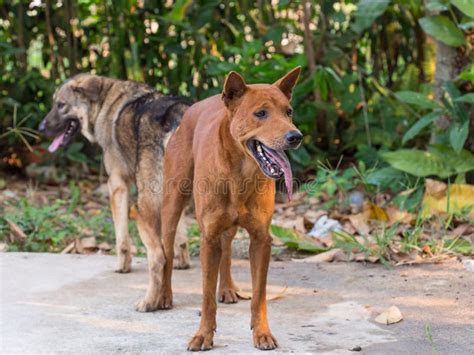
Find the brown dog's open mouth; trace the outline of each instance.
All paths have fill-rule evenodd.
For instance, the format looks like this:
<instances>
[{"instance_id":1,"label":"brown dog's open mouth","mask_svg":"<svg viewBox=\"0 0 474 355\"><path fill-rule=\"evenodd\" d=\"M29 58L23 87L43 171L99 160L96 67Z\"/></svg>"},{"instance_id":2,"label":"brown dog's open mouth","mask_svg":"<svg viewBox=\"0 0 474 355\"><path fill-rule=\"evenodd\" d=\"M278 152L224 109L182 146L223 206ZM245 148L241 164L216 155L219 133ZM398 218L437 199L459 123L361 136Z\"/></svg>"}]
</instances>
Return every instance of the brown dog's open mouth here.
<instances>
[{"instance_id":1,"label":"brown dog's open mouth","mask_svg":"<svg viewBox=\"0 0 474 355\"><path fill-rule=\"evenodd\" d=\"M288 193L288 198L291 199L292 195L292 173L290 163L286 155L283 150L275 150L254 139L250 139L247 144L253 156L257 162L262 172L269 178L276 179L284 177L285 179L285 183Z\"/></svg>"},{"instance_id":2,"label":"brown dog's open mouth","mask_svg":"<svg viewBox=\"0 0 474 355\"><path fill-rule=\"evenodd\" d=\"M48 151L52 153L52 152L56 151L59 147L68 145L72 139L76 134L79 131L80 127L79 121L75 119L74 119L67 121L67 125L65 130L64 130L58 135L56 137L48 148Z\"/></svg>"}]
</instances>

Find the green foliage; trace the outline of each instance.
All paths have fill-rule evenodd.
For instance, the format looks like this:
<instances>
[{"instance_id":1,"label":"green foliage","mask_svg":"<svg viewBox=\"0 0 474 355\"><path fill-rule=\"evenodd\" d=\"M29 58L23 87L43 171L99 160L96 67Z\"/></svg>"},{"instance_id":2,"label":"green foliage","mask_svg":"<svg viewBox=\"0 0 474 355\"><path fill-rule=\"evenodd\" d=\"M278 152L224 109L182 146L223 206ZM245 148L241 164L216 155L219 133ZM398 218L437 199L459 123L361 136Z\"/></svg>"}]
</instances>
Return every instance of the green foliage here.
<instances>
[{"instance_id":1,"label":"green foliage","mask_svg":"<svg viewBox=\"0 0 474 355\"><path fill-rule=\"evenodd\" d=\"M201 232L199 227L198 224L193 224L188 227L187 231L188 243L188 249L191 256L198 256L200 253L200 238Z\"/></svg>"},{"instance_id":2,"label":"green foliage","mask_svg":"<svg viewBox=\"0 0 474 355\"><path fill-rule=\"evenodd\" d=\"M353 28L356 32L361 33L365 30L370 27L377 17L381 16L386 10L391 0L360 0L357 4L358 8L356 13L355 20Z\"/></svg>"},{"instance_id":3,"label":"green foliage","mask_svg":"<svg viewBox=\"0 0 474 355\"><path fill-rule=\"evenodd\" d=\"M105 240L113 235L113 227L110 220L101 215L92 217L69 213L77 204L78 197L73 197L69 203L68 213L64 213L64 210L68 205L66 201L58 199L54 203L46 205L41 205L31 202L26 198L21 199L15 207L16 213L5 213L0 220L2 235L2 239L6 238L8 228L5 220L9 220L18 225L27 236L27 240L23 242L18 242L9 245L12 250L40 252L58 252L74 239L83 236L88 236L85 231L86 228L98 239Z\"/></svg>"},{"instance_id":4,"label":"green foliage","mask_svg":"<svg viewBox=\"0 0 474 355\"><path fill-rule=\"evenodd\" d=\"M411 139L418 135L423 129L431 124L434 120L438 119L441 115L441 113L437 111L428 114L420 118L404 135L402 140L402 144L404 144Z\"/></svg>"},{"instance_id":5,"label":"green foliage","mask_svg":"<svg viewBox=\"0 0 474 355\"><path fill-rule=\"evenodd\" d=\"M456 47L464 45L466 43L463 32L447 17L442 15L437 15L421 18L419 21L421 26L425 32L432 36L436 39L448 45Z\"/></svg>"},{"instance_id":6,"label":"green foliage","mask_svg":"<svg viewBox=\"0 0 474 355\"><path fill-rule=\"evenodd\" d=\"M396 98L401 101L408 104L411 104L418 107L422 109L434 109L439 107L439 105L434 101L430 100L420 93L409 91L401 91L396 93L395 94Z\"/></svg>"},{"instance_id":7,"label":"green foliage","mask_svg":"<svg viewBox=\"0 0 474 355\"><path fill-rule=\"evenodd\" d=\"M455 99L456 102L461 102L468 103L472 105L474 104L474 93L469 93Z\"/></svg>"},{"instance_id":8,"label":"green foliage","mask_svg":"<svg viewBox=\"0 0 474 355\"><path fill-rule=\"evenodd\" d=\"M307 252L312 253L320 253L327 250L327 248L323 248L319 247L312 243L303 239L295 232L289 229L284 228L276 225L271 225L271 233L283 242L288 247L295 250Z\"/></svg>"},{"instance_id":9,"label":"green foliage","mask_svg":"<svg viewBox=\"0 0 474 355\"><path fill-rule=\"evenodd\" d=\"M472 18L474 18L474 5L472 1L470 0L450 0L450 3L456 7L466 15Z\"/></svg>"},{"instance_id":10,"label":"green foliage","mask_svg":"<svg viewBox=\"0 0 474 355\"><path fill-rule=\"evenodd\" d=\"M396 151L383 153L381 155L391 166L397 169L419 177L436 176L444 178L474 170L474 155L464 149L459 153L449 148L441 146L433 146L427 151L423 151L412 149L401 149Z\"/></svg>"}]
</instances>

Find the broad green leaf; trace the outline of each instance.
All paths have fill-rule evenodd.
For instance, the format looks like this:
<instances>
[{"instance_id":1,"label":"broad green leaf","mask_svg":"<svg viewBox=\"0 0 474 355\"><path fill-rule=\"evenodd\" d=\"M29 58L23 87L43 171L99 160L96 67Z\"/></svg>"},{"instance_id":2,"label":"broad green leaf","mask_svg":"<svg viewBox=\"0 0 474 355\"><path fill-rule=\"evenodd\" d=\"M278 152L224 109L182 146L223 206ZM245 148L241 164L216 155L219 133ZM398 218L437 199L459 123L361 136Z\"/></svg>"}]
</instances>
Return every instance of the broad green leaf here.
<instances>
[{"instance_id":1,"label":"broad green leaf","mask_svg":"<svg viewBox=\"0 0 474 355\"><path fill-rule=\"evenodd\" d=\"M463 32L447 17L442 15L437 15L435 16L424 17L419 20L420 25L425 32L433 37L438 40L448 45L456 47L461 46L465 44L465 40Z\"/></svg>"},{"instance_id":2,"label":"broad green leaf","mask_svg":"<svg viewBox=\"0 0 474 355\"><path fill-rule=\"evenodd\" d=\"M474 93L469 93L455 99L456 102L463 102L471 104L474 104Z\"/></svg>"},{"instance_id":3,"label":"broad green leaf","mask_svg":"<svg viewBox=\"0 0 474 355\"><path fill-rule=\"evenodd\" d=\"M448 8L447 3L439 0L430 0L426 5L426 10L430 11L431 12L439 12L448 10Z\"/></svg>"},{"instance_id":4,"label":"broad green leaf","mask_svg":"<svg viewBox=\"0 0 474 355\"><path fill-rule=\"evenodd\" d=\"M178 0L174 2L172 10L167 16L172 20L177 21L182 21L186 14L186 12L188 8L192 3L192 1L190 0Z\"/></svg>"},{"instance_id":5,"label":"broad green leaf","mask_svg":"<svg viewBox=\"0 0 474 355\"><path fill-rule=\"evenodd\" d=\"M473 27L474 27L474 21L466 21L468 22L463 22L459 24L459 26L462 30L466 31Z\"/></svg>"},{"instance_id":6,"label":"broad green leaf","mask_svg":"<svg viewBox=\"0 0 474 355\"><path fill-rule=\"evenodd\" d=\"M450 143L453 148L456 152L460 152L463 147L466 140L468 136L469 130L469 122L467 119L463 124L455 123L453 123L450 129L449 140L450 138Z\"/></svg>"},{"instance_id":7,"label":"broad green leaf","mask_svg":"<svg viewBox=\"0 0 474 355\"><path fill-rule=\"evenodd\" d=\"M432 175L444 178L454 175L474 170L474 155L466 150L462 150L458 153L450 148L439 146L429 147L429 151L423 151L412 149L401 149L396 151L383 153L381 154L382 158L392 166L397 169L419 177L423 177Z\"/></svg>"},{"instance_id":8,"label":"broad green leaf","mask_svg":"<svg viewBox=\"0 0 474 355\"><path fill-rule=\"evenodd\" d=\"M472 81L470 82L474 83L474 71L466 71L462 73L459 76L460 79L467 80Z\"/></svg>"},{"instance_id":9,"label":"broad green leaf","mask_svg":"<svg viewBox=\"0 0 474 355\"><path fill-rule=\"evenodd\" d=\"M474 2L471 0L450 0L451 4L455 6L462 12L466 15L472 18L474 18Z\"/></svg>"},{"instance_id":10,"label":"broad green leaf","mask_svg":"<svg viewBox=\"0 0 474 355\"><path fill-rule=\"evenodd\" d=\"M327 248L321 248L314 244L309 241L302 239L297 233L292 230L275 225L271 225L271 230L272 234L282 241L286 245L290 248L302 251L313 253L319 253L327 250Z\"/></svg>"},{"instance_id":11,"label":"broad green leaf","mask_svg":"<svg viewBox=\"0 0 474 355\"><path fill-rule=\"evenodd\" d=\"M357 5L358 9L355 15L355 21L352 27L356 33L361 33L372 25L376 18L383 14L387 8L391 0L360 0Z\"/></svg>"},{"instance_id":12,"label":"broad green leaf","mask_svg":"<svg viewBox=\"0 0 474 355\"><path fill-rule=\"evenodd\" d=\"M390 166L386 167L378 168L368 173L367 173L365 181L369 184L378 186L383 189L388 188L393 188L398 183L402 182L404 179L406 174L399 170L397 170Z\"/></svg>"},{"instance_id":13,"label":"broad green leaf","mask_svg":"<svg viewBox=\"0 0 474 355\"><path fill-rule=\"evenodd\" d=\"M432 122L441 116L441 112L430 112L432 113L426 115L421 118L407 131L403 137L402 142L402 144L404 144L411 139L417 135L421 130L427 126Z\"/></svg>"},{"instance_id":14,"label":"broad green leaf","mask_svg":"<svg viewBox=\"0 0 474 355\"><path fill-rule=\"evenodd\" d=\"M420 93L409 91L401 91L394 94L396 95L397 99L405 103L417 106L420 108L424 109L428 109L439 108L439 107L438 103L429 99L422 94Z\"/></svg>"}]
</instances>

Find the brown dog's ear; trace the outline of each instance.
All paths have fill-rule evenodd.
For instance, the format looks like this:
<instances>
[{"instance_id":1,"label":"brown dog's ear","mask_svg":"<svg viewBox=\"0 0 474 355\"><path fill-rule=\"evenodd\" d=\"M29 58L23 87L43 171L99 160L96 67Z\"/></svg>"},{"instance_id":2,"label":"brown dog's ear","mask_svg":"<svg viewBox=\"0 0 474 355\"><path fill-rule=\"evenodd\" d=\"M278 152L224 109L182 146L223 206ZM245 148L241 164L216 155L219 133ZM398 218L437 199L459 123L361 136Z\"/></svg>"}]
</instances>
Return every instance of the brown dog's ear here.
<instances>
[{"instance_id":1,"label":"brown dog's ear","mask_svg":"<svg viewBox=\"0 0 474 355\"><path fill-rule=\"evenodd\" d=\"M226 78L224 85L224 89L222 93L222 99L227 107L229 106L233 100L240 98L245 92L247 88L244 80L237 72L231 71Z\"/></svg>"},{"instance_id":2,"label":"brown dog's ear","mask_svg":"<svg viewBox=\"0 0 474 355\"><path fill-rule=\"evenodd\" d=\"M291 99L292 91L297 82L299 75L301 71L301 66L298 66L274 83L274 85L278 86L281 91L289 98L287 99Z\"/></svg>"},{"instance_id":3,"label":"brown dog's ear","mask_svg":"<svg viewBox=\"0 0 474 355\"><path fill-rule=\"evenodd\" d=\"M81 94L91 101L96 101L99 99L103 84L103 78L96 76L91 76L78 83L73 89Z\"/></svg>"}]
</instances>

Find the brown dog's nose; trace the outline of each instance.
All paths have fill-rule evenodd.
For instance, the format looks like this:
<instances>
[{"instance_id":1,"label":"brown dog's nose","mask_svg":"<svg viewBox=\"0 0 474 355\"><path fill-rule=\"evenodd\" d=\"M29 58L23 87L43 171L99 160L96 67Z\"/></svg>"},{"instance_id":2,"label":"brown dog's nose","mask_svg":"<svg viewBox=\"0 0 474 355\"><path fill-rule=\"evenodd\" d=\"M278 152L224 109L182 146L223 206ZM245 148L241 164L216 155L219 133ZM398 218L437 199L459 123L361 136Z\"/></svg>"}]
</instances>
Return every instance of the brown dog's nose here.
<instances>
[{"instance_id":1,"label":"brown dog's nose","mask_svg":"<svg viewBox=\"0 0 474 355\"><path fill-rule=\"evenodd\" d=\"M303 137L302 133L296 130L292 130L287 133L285 137L285 140L287 144L290 148L295 148L299 146L299 145L302 141Z\"/></svg>"}]
</instances>

